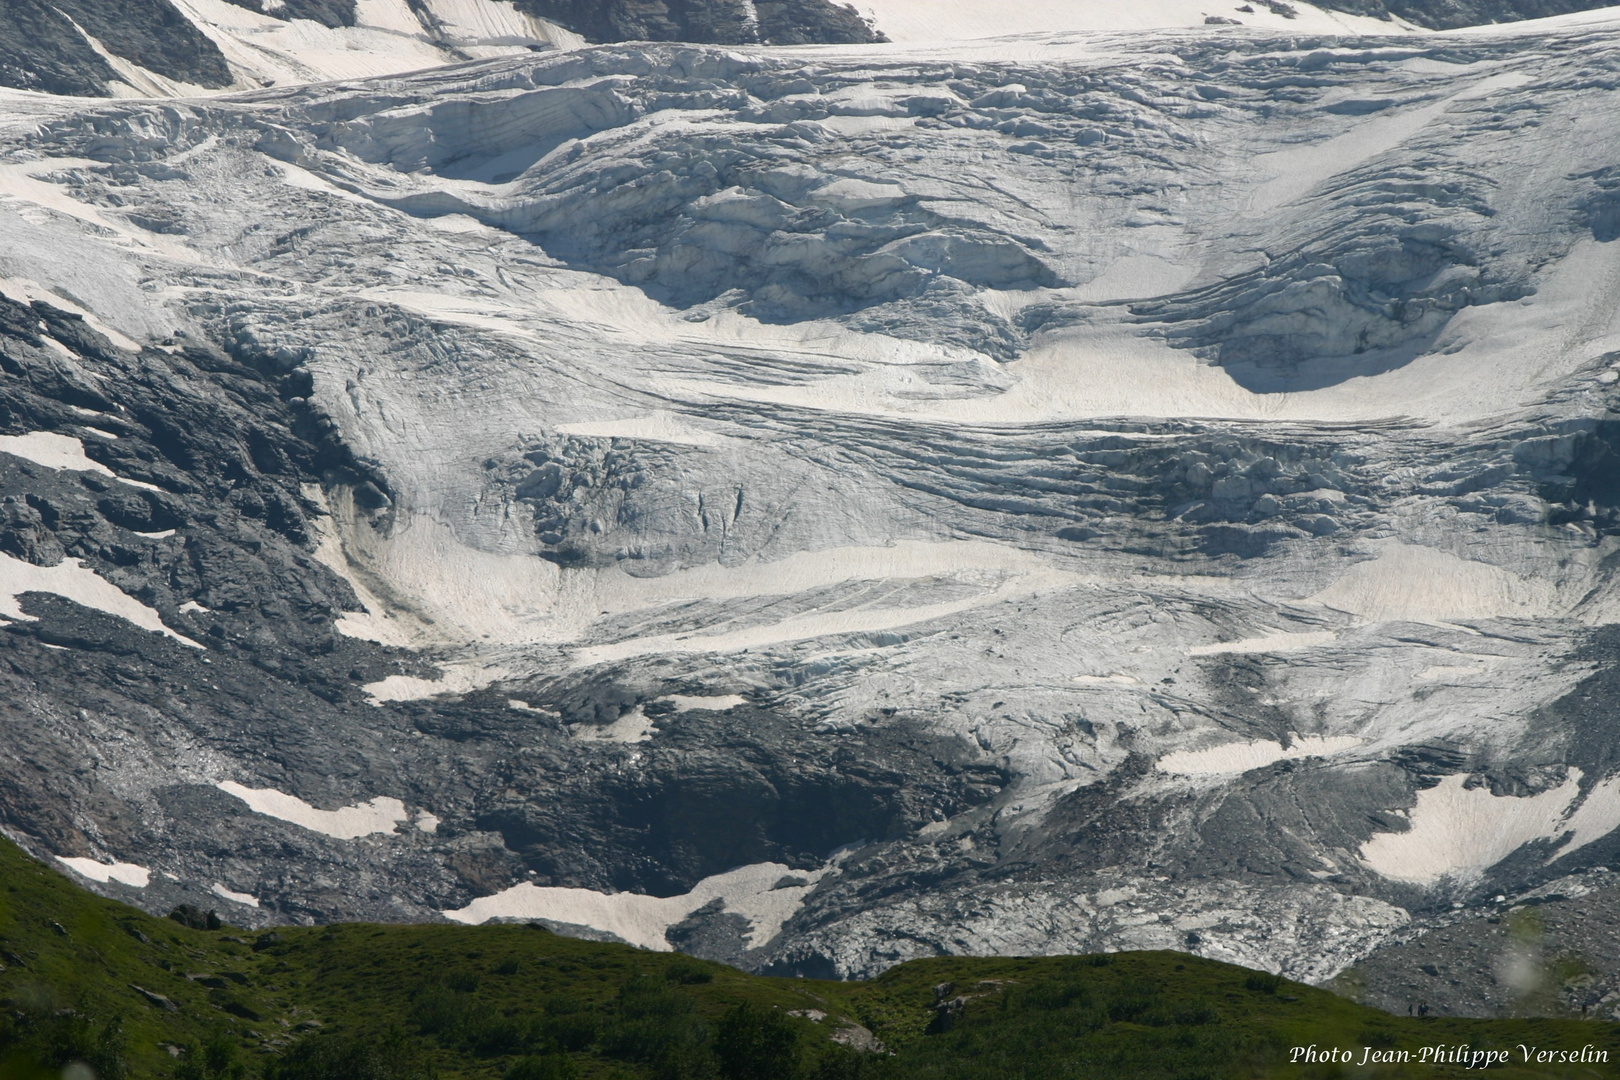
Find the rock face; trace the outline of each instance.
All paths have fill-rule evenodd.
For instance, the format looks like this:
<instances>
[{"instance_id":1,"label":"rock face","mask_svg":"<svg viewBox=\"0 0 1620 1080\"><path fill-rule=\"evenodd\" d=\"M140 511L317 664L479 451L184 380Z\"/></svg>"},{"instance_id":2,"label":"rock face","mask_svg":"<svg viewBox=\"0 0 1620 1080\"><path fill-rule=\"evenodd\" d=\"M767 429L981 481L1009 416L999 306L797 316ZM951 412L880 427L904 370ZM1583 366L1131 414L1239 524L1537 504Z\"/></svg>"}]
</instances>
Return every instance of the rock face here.
<instances>
[{"instance_id":1,"label":"rock face","mask_svg":"<svg viewBox=\"0 0 1620 1080\"><path fill-rule=\"evenodd\" d=\"M1324 0L1321 6L1353 14L1384 18L1397 17L1417 25L1435 29L1446 29L1542 18L1612 6L1605 0Z\"/></svg>"},{"instance_id":2,"label":"rock face","mask_svg":"<svg viewBox=\"0 0 1620 1080\"><path fill-rule=\"evenodd\" d=\"M608 3L561 0L421 0L375 5L361 13L352 0L228 0L237 9L187 6L184 13L168 0L118 4L71 0L53 4L30 0L9 0L0 6L0 86L73 96L176 96L229 87L242 88L419 69L494 55L515 54L590 41L651 40L727 44L871 43L885 39L852 9L821 0L618 0Z\"/></svg>"},{"instance_id":3,"label":"rock face","mask_svg":"<svg viewBox=\"0 0 1620 1080\"><path fill-rule=\"evenodd\" d=\"M1620 855L1620 744L1615 740L1620 341L1614 146L1620 54L1606 25L1398 39L1280 37L1222 26L1136 38L1051 37L1031 62L993 45L800 51L637 44L498 58L448 70L176 102L22 100L0 123L0 657L0 819L10 835L148 910L218 907L230 922L515 917L792 974L858 975L923 954L1173 947L1317 978Z\"/></svg>"},{"instance_id":4,"label":"rock face","mask_svg":"<svg viewBox=\"0 0 1620 1080\"><path fill-rule=\"evenodd\" d=\"M782 45L817 43L866 43L884 40L850 5L839 5L826 0L641 0L521 0L521 9L563 25L594 42L647 41L678 41L729 44L760 43Z\"/></svg>"},{"instance_id":5,"label":"rock face","mask_svg":"<svg viewBox=\"0 0 1620 1080\"><path fill-rule=\"evenodd\" d=\"M103 53L134 63L165 78L208 88L229 86L233 79L221 50L168 0L143 0L139 3L111 4L79 0L50 4L24 0L12 0L0 6L0 86L79 96L109 96L108 85L119 77Z\"/></svg>"}]
</instances>

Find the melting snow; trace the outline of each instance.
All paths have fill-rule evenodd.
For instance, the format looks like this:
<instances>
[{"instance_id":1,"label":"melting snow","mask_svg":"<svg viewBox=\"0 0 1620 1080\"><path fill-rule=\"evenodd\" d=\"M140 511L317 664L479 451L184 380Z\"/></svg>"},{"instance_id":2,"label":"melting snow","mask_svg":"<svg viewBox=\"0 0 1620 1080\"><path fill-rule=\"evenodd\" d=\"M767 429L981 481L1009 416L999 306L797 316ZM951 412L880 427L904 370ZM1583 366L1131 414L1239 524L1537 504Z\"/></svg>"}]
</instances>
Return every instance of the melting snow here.
<instances>
[{"instance_id":1,"label":"melting snow","mask_svg":"<svg viewBox=\"0 0 1620 1080\"><path fill-rule=\"evenodd\" d=\"M657 951L672 951L664 933L692 912L717 899L725 900L724 911L745 916L752 925L746 940L751 948L767 943L797 910L826 869L811 872L795 871L783 864L765 863L743 867L704 879L687 895L665 898L632 893L603 894L588 889L541 887L525 882L493 895L475 900L465 908L443 912L448 919L474 925L498 918L539 919L584 926L607 932L631 944ZM775 888L777 882L790 873L808 882L804 885Z\"/></svg>"},{"instance_id":2,"label":"melting snow","mask_svg":"<svg viewBox=\"0 0 1620 1080\"><path fill-rule=\"evenodd\" d=\"M1556 852L1548 861L1553 861L1611 833L1620 825L1620 773L1606 779L1595 785L1561 827L1560 833L1570 833L1571 841Z\"/></svg>"},{"instance_id":3,"label":"melting snow","mask_svg":"<svg viewBox=\"0 0 1620 1080\"><path fill-rule=\"evenodd\" d=\"M1271 653L1302 650L1332 643L1337 640L1337 633L1330 631L1314 632L1278 632L1231 642L1210 644L1192 647L1188 651L1188 656Z\"/></svg>"},{"instance_id":4,"label":"melting snow","mask_svg":"<svg viewBox=\"0 0 1620 1080\"><path fill-rule=\"evenodd\" d=\"M82 564L78 558L67 558L54 567L40 567L0 552L0 616L25 621L35 621L23 612L17 598L28 592L48 592L126 620L144 629L164 634L186 645L199 649L204 646L171 630L163 624L157 612L129 596Z\"/></svg>"},{"instance_id":5,"label":"melting snow","mask_svg":"<svg viewBox=\"0 0 1620 1080\"><path fill-rule=\"evenodd\" d=\"M260 906L258 899L249 894L232 891L223 885L217 882L212 885L211 892L216 895L231 902L256 908Z\"/></svg>"},{"instance_id":6,"label":"melting snow","mask_svg":"<svg viewBox=\"0 0 1620 1080\"><path fill-rule=\"evenodd\" d=\"M1580 769L1571 769L1567 780L1559 786L1526 797L1496 796L1485 786L1466 788L1467 778L1461 774L1444 777L1437 786L1419 792L1409 816L1411 827L1407 832L1378 833L1361 846L1361 859L1371 869L1389 879L1432 885L1446 878L1472 880L1529 841L1572 835L1571 842L1553 853L1556 859L1620 828L1620 776L1611 777L1596 785L1572 814L1569 809L1579 794Z\"/></svg>"},{"instance_id":7,"label":"melting snow","mask_svg":"<svg viewBox=\"0 0 1620 1080\"><path fill-rule=\"evenodd\" d=\"M653 736L653 723L639 708L620 717L609 725L570 724L570 733L577 739L589 741L610 741L624 743L648 742Z\"/></svg>"},{"instance_id":8,"label":"melting snow","mask_svg":"<svg viewBox=\"0 0 1620 1080\"><path fill-rule=\"evenodd\" d=\"M1185 775L1238 774L1269 765L1280 760L1330 756L1358 747L1362 741L1354 736L1293 736L1290 746L1284 748L1280 742L1264 740L1231 743L1202 750L1173 752L1158 759L1156 766L1160 771Z\"/></svg>"},{"instance_id":9,"label":"melting snow","mask_svg":"<svg viewBox=\"0 0 1620 1080\"><path fill-rule=\"evenodd\" d=\"M57 856L57 861L84 877L102 883L113 881L139 888L145 888L149 884L150 874L148 869L135 864L120 862L105 864L90 858Z\"/></svg>"},{"instance_id":10,"label":"melting snow","mask_svg":"<svg viewBox=\"0 0 1620 1080\"><path fill-rule=\"evenodd\" d=\"M19 436L0 436L0 452L12 454L48 468L63 470L94 472L131 486L156 491L163 491L154 485L121 477L103 465L85 456L82 440L75 437L40 431L36 431Z\"/></svg>"},{"instance_id":11,"label":"melting snow","mask_svg":"<svg viewBox=\"0 0 1620 1080\"><path fill-rule=\"evenodd\" d=\"M737 694L714 696L690 696L676 694L663 698L674 704L676 710L681 712L695 710L726 711L747 703L747 698Z\"/></svg>"},{"instance_id":12,"label":"melting snow","mask_svg":"<svg viewBox=\"0 0 1620 1080\"><path fill-rule=\"evenodd\" d=\"M446 694L472 692L511 674L506 668L496 665L471 663L445 667L439 679L431 680L410 676L397 675L363 686L374 706L393 701L419 700Z\"/></svg>"},{"instance_id":13,"label":"melting snow","mask_svg":"<svg viewBox=\"0 0 1620 1080\"><path fill-rule=\"evenodd\" d=\"M302 800L274 789L252 789L231 780L215 784L219 789L242 800L255 812L339 839L352 839L378 833L390 834L397 832L397 824L409 820L404 805L399 799L378 796L368 802L329 811L314 808Z\"/></svg>"}]
</instances>

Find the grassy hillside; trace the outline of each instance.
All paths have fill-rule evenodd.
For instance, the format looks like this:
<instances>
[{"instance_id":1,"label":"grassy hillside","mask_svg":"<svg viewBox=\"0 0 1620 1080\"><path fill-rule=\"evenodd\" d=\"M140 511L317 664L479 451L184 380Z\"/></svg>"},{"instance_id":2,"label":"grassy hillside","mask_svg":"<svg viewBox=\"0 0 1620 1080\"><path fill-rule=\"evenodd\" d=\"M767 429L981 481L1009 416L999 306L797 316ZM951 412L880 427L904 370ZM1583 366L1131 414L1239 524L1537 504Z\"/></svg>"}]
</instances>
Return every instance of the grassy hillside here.
<instances>
[{"instance_id":1,"label":"grassy hillside","mask_svg":"<svg viewBox=\"0 0 1620 1080\"><path fill-rule=\"evenodd\" d=\"M1496 1077L1620 1077L1620 1026L1574 1020L1474 1021L1389 1016L1326 992L1236 967L1171 953L1028 959L931 959L905 964L868 983L761 978L690 958L563 938L531 926L333 926L254 933L194 929L97 897L0 840L0 1080L175 1077L179 1080L356 1080L631 1078L741 1080L1008 1080L1299 1077L1461 1077L1468 1069L1418 1061L1422 1046L1462 1044L1512 1052ZM1556 1050L1603 1049L1609 1064L1523 1064L1518 1044ZM1353 1064L1290 1064L1290 1047L1309 1045L1349 1049ZM1358 1067L1366 1048L1412 1055L1409 1064Z\"/></svg>"}]
</instances>

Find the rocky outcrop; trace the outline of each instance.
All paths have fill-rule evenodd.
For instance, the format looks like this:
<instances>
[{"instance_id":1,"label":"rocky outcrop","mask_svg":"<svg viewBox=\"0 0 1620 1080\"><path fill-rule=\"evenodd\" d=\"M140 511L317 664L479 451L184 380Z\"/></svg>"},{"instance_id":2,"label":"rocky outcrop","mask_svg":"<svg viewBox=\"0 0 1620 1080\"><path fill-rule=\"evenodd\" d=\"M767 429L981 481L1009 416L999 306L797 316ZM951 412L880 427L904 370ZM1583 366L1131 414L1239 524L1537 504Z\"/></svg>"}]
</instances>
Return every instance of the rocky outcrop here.
<instances>
[{"instance_id":1,"label":"rocky outcrop","mask_svg":"<svg viewBox=\"0 0 1620 1080\"><path fill-rule=\"evenodd\" d=\"M1323 0L1320 6L1353 14L1387 18L1395 16L1417 25L1434 29L1447 29L1542 18L1612 6L1607 0Z\"/></svg>"},{"instance_id":2,"label":"rocky outcrop","mask_svg":"<svg viewBox=\"0 0 1620 1080\"><path fill-rule=\"evenodd\" d=\"M883 40L882 36L849 5L839 5L828 0L676 0L611 0L605 4L588 0L519 0L519 8L565 26L594 42L644 41L680 41L725 44L749 44L794 45L812 43L865 43Z\"/></svg>"},{"instance_id":3,"label":"rocky outcrop","mask_svg":"<svg viewBox=\"0 0 1620 1080\"><path fill-rule=\"evenodd\" d=\"M211 89L228 86L234 80L220 49L167 0L144 0L140 3L111 5L85 0L65 0L50 5L29 0L11 0L0 7L0 86L59 94L101 97L110 96L109 83L118 77L98 48L166 78Z\"/></svg>"}]
</instances>

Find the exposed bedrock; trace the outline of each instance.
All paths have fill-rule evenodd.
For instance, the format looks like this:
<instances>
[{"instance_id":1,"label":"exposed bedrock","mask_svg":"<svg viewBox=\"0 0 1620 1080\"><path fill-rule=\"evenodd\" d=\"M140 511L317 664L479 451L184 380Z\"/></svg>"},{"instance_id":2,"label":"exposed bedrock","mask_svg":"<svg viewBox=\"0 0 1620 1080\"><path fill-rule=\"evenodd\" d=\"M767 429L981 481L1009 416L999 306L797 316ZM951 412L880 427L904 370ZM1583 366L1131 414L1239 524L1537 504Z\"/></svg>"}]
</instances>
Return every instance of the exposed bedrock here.
<instances>
[{"instance_id":1,"label":"exposed bedrock","mask_svg":"<svg viewBox=\"0 0 1620 1080\"><path fill-rule=\"evenodd\" d=\"M109 86L118 76L101 50L140 66L163 77L208 88L226 87L234 81L219 47L167 0L112 5L76 0L47 4L23 0L0 6L0 86L62 94L103 97L110 95Z\"/></svg>"},{"instance_id":2,"label":"exposed bedrock","mask_svg":"<svg viewBox=\"0 0 1620 1080\"><path fill-rule=\"evenodd\" d=\"M811 43L865 43L884 40L851 6L823 0L671 0L522 0L519 7L572 29L594 42L637 41L677 41L737 44L797 45Z\"/></svg>"},{"instance_id":3,"label":"exposed bedrock","mask_svg":"<svg viewBox=\"0 0 1620 1080\"><path fill-rule=\"evenodd\" d=\"M1452 28L1528 19L1535 19L1610 6L1603 0L1324 0L1323 7L1355 14L1386 18L1396 16L1421 26L1436 28Z\"/></svg>"}]
</instances>

